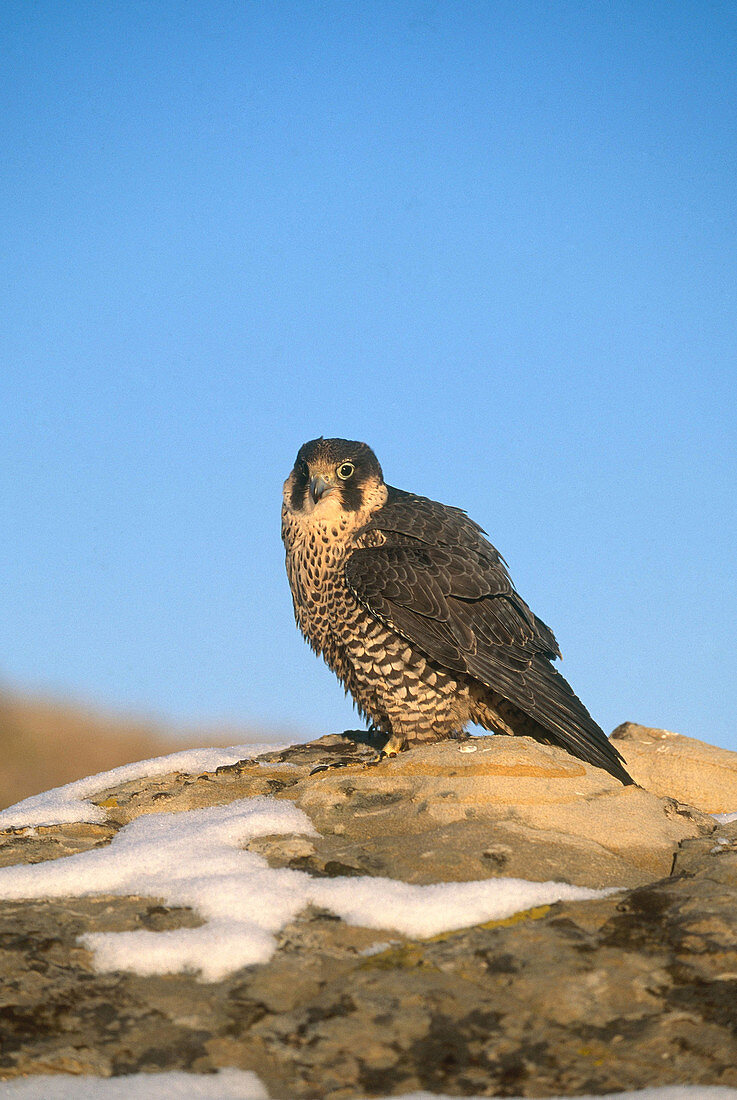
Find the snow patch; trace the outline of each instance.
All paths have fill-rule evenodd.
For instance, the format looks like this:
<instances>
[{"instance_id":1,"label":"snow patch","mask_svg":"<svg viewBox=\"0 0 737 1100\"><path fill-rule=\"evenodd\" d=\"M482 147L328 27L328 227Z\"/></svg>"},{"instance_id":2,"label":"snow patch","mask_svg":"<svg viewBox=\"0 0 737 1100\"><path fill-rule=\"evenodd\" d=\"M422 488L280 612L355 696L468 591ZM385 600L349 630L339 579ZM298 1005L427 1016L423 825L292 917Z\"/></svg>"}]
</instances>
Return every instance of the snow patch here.
<instances>
[{"instance_id":1,"label":"snow patch","mask_svg":"<svg viewBox=\"0 0 737 1100\"><path fill-rule=\"evenodd\" d=\"M183 1072L170 1072L155 1074L137 1074L108 1078L94 1076L46 1075L4 1082L0 1082L0 1096L16 1100L269 1100L268 1091L253 1072L234 1069L222 1069L214 1074L194 1074ZM606 1100L737 1100L737 1089L719 1086L687 1086L679 1085L607 1094ZM458 1100L450 1095L421 1091L384 1098L384 1100ZM576 1100L602 1100L601 1096L589 1095ZM464 1097L464 1100L489 1100L489 1097L476 1097ZM548 1100L568 1100L563 1097L549 1097Z\"/></svg>"},{"instance_id":2,"label":"snow patch","mask_svg":"<svg viewBox=\"0 0 737 1100\"><path fill-rule=\"evenodd\" d=\"M0 812L0 829L83 822L90 823L104 823L106 819L105 810L86 800L110 788L129 781L171 773L199 774L271 751L278 751L295 742L239 744L229 748L204 748L179 751L171 754L121 766L30 797Z\"/></svg>"},{"instance_id":3,"label":"snow patch","mask_svg":"<svg viewBox=\"0 0 737 1100\"><path fill-rule=\"evenodd\" d=\"M317 835L308 817L290 801L256 797L206 809L141 816L119 831L108 846L37 864L0 868L0 897L16 899L110 894L163 899L167 905L192 907L204 921L201 927L158 932L87 933L79 940L92 951L99 970L130 970L144 974L196 971L204 981L216 981L247 965L266 963L276 949L275 934L310 904L323 907L351 924L376 929L393 930L410 937L425 937L509 916L529 908L557 901L600 897L616 891L583 888L555 882L540 883L508 878L418 886L387 878L359 877L326 879L283 868L271 869L262 857L241 847L254 836L281 834Z\"/></svg>"},{"instance_id":4,"label":"snow patch","mask_svg":"<svg viewBox=\"0 0 737 1100\"><path fill-rule=\"evenodd\" d=\"M254 1072L232 1069L223 1069L214 1074L193 1074L185 1072L170 1072L154 1074L137 1074L107 1078L96 1076L56 1075L35 1077L0 1083L0 1097L18 1098L22 1100L268 1100L268 1093Z\"/></svg>"},{"instance_id":5,"label":"snow patch","mask_svg":"<svg viewBox=\"0 0 737 1100\"><path fill-rule=\"evenodd\" d=\"M715 819L721 823L725 824L730 822L737 821L737 811L730 812L717 814L712 815Z\"/></svg>"}]
</instances>

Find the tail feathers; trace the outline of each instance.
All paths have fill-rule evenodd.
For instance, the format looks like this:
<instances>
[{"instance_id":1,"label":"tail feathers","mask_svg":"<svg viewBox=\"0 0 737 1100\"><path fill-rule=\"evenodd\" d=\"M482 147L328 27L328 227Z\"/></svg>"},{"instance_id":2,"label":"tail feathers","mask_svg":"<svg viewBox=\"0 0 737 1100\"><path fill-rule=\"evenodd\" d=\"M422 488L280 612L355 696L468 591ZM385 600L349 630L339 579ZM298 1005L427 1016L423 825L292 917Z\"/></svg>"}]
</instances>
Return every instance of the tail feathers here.
<instances>
[{"instance_id":1,"label":"tail feathers","mask_svg":"<svg viewBox=\"0 0 737 1100\"><path fill-rule=\"evenodd\" d=\"M509 676L506 684L502 685L497 674L494 695L513 705L505 709L506 724L512 733L531 736L542 743L557 745L582 761L603 769L624 785L635 783L626 769L624 760L565 680L545 658L536 658L523 676ZM492 705L491 725L494 725L493 712L499 708Z\"/></svg>"},{"instance_id":2,"label":"tail feathers","mask_svg":"<svg viewBox=\"0 0 737 1100\"><path fill-rule=\"evenodd\" d=\"M625 768L625 762L619 753L611 744L604 733L592 719L585 730L580 729L573 731L561 728L553 728L553 721L546 723L543 730L550 742L563 748L572 755L583 761L605 770L624 785L632 785L634 781Z\"/></svg>"}]
</instances>

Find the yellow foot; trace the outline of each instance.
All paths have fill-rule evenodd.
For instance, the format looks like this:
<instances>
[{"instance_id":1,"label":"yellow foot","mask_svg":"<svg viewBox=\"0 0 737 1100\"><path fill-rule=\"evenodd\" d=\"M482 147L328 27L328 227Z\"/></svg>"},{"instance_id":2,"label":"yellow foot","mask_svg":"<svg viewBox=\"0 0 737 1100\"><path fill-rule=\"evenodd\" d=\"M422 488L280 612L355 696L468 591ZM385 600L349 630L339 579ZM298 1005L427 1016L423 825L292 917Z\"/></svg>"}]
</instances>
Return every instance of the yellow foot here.
<instances>
[{"instance_id":1,"label":"yellow foot","mask_svg":"<svg viewBox=\"0 0 737 1100\"><path fill-rule=\"evenodd\" d=\"M390 749L388 752L385 748L381 750L377 751L376 755L370 760L366 761L365 766L370 767L376 766L385 760L396 757L398 754L398 750Z\"/></svg>"},{"instance_id":2,"label":"yellow foot","mask_svg":"<svg viewBox=\"0 0 737 1100\"><path fill-rule=\"evenodd\" d=\"M380 757L395 756L408 749L408 743L405 737L398 734L394 733L388 739L380 751Z\"/></svg>"}]
</instances>

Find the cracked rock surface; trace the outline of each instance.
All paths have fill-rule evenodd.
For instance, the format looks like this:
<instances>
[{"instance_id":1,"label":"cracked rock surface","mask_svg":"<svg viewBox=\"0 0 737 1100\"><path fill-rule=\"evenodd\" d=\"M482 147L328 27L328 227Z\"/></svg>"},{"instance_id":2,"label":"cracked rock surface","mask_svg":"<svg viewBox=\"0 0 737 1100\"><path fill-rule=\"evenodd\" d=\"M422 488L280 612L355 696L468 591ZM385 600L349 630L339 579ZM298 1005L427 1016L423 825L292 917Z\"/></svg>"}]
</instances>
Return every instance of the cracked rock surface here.
<instances>
[{"instance_id":1,"label":"cracked rock surface","mask_svg":"<svg viewBox=\"0 0 737 1100\"><path fill-rule=\"evenodd\" d=\"M430 745L369 767L370 749L343 737L329 737L196 776L171 775L131 781L94 798L108 816L106 824L53 826L0 833L0 865L56 859L108 843L120 827L142 814L182 812L260 794L293 801L309 816L319 835L257 837L246 845L273 865L320 876L384 876L421 884L508 876L623 889L606 897L539 907L507 919L419 940L349 925L320 909L308 908L281 931L273 959L208 984L189 974L142 976L126 972L98 973L78 937L85 932L196 927L199 914L144 897L106 897L0 902L0 1079L47 1073L111 1075L179 1069L203 1073L227 1065L256 1071L274 1098L343 1100L424 1089L456 1095L572 1095L677 1083L737 1086L737 822L722 824L677 796L620 784L561 751L523 739L486 738ZM717 766L704 745L705 768Z\"/></svg>"}]
</instances>

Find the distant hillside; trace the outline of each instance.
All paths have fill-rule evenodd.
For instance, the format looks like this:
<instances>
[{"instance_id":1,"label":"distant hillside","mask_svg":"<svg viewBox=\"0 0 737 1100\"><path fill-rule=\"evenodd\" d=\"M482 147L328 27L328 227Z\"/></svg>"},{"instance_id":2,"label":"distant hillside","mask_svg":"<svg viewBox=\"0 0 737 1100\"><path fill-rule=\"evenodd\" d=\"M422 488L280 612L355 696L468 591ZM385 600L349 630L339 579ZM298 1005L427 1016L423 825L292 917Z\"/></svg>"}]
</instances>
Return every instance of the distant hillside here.
<instances>
[{"instance_id":1,"label":"distant hillside","mask_svg":"<svg viewBox=\"0 0 737 1100\"><path fill-rule=\"evenodd\" d=\"M127 763L191 747L234 744L275 739L281 735L273 731L225 728L216 726L185 730L177 730L132 716L110 714L74 703L24 695L0 689L0 809L32 794Z\"/></svg>"}]
</instances>

